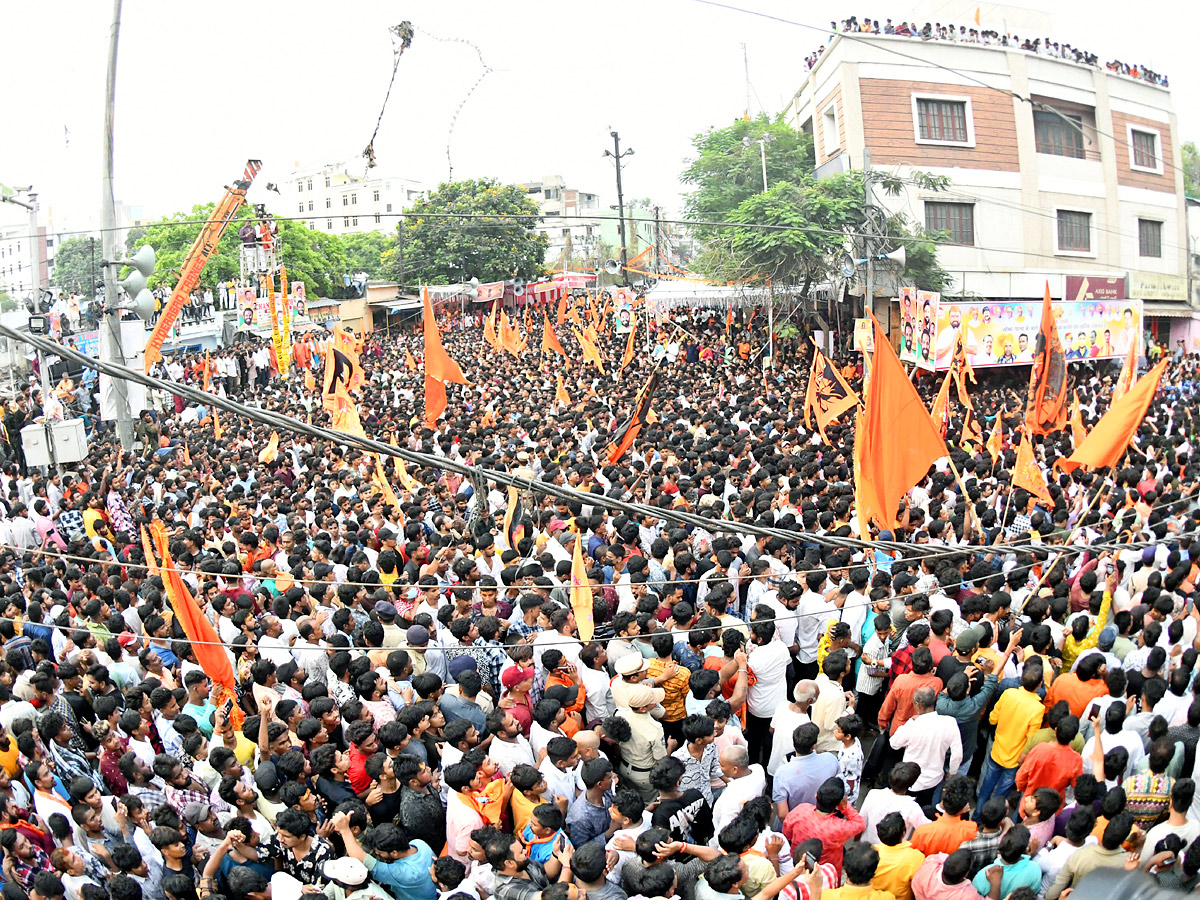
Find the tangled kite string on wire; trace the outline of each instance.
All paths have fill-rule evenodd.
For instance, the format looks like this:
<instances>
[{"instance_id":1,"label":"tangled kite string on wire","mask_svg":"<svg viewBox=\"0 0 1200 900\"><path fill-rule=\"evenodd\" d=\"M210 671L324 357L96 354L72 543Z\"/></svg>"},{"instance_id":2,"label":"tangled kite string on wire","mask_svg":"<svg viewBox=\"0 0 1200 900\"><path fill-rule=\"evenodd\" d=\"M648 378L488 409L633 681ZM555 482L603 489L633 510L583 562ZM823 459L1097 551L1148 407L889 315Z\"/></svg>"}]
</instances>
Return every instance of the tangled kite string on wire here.
<instances>
[{"instance_id":1,"label":"tangled kite string on wire","mask_svg":"<svg viewBox=\"0 0 1200 900\"><path fill-rule=\"evenodd\" d=\"M423 29L418 29L430 39L445 43L459 43L471 47L476 53L483 71L469 89L453 112L449 125L447 136L446 151L448 170L447 180L452 180L453 166L451 151L451 143L457 120L466 103L471 97L486 77L494 71L486 62L478 45L464 38L444 38L434 35Z\"/></svg>"},{"instance_id":2,"label":"tangled kite string on wire","mask_svg":"<svg viewBox=\"0 0 1200 900\"><path fill-rule=\"evenodd\" d=\"M400 60L403 54L411 44L414 33L414 29L409 21L404 21L397 25L389 27L393 45L393 69L373 134L362 155L367 159L367 169L375 167L376 161L374 145L395 80Z\"/></svg>"}]
</instances>

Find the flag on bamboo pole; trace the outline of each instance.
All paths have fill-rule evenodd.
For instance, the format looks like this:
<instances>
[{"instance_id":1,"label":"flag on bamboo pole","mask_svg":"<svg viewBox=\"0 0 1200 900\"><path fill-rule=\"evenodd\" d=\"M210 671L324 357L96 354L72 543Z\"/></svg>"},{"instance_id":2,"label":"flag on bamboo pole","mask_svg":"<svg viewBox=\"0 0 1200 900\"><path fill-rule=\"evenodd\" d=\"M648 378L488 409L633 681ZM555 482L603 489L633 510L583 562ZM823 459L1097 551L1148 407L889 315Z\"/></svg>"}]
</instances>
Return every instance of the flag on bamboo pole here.
<instances>
[{"instance_id":1,"label":"flag on bamboo pole","mask_svg":"<svg viewBox=\"0 0 1200 900\"><path fill-rule=\"evenodd\" d=\"M470 383L464 376L457 363L450 358L442 346L440 335L434 316L427 289L423 293L424 318L425 368L426 374L444 383L453 383L465 385Z\"/></svg>"},{"instance_id":2,"label":"flag on bamboo pole","mask_svg":"<svg viewBox=\"0 0 1200 900\"><path fill-rule=\"evenodd\" d=\"M563 407L569 407L571 403L571 398L565 387L563 378L560 373L557 377L557 386L555 399L557 404Z\"/></svg>"},{"instance_id":3,"label":"flag on bamboo pole","mask_svg":"<svg viewBox=\"0 0 1200 900\"><path fill-rule=\"evenodd\" d=\"M922 480L934 462L946 454L945 445L915 389L909 380L885 332L872 314L874 329L875 356L872 377L865 396L865 407L855 439L855 454L861 477L860 522L868 525L873 518L884 528L894 527L899 501L911 488Z\"/></svg>"},{"instance_id":4,"label":"flag on bamboo pole","mask_svg":"<svg viewBox=\"0 0 1200 900\"><path fill-rule=\"evenodd\" d=\"M1027 434L1046 434L1062 428L1066 423L1067 365L1051 302L1049 285L1047 280L1043 300L1040 329L1036 341L1028 393L1025 421Z\"/></svg>"},{"instance_id":5,"label":"flag on bamboo pole","mask_svg":"<svg viewBox=\"0 0 1200 900\"><path fill-rule=\"evenodd\" d=\"M544 318L544 326L541 347L541 353L556 353L565 358L566 354L551 326L549 317L547 314Z\"/></svg>"},{"instance_id":6,"label":"flag on bamboo pole","mask_svg":"<svg viewBox=\"0 0 1200 900\"><path fill-rule=\"evenodd\" d=\"M387 481L381 459L377 456L375 460L375 465L372 479L373 483L383 495L384 501L394 507L398 508L401 504L392 487Z\"/></svg>"},{"instance_id":7,"label":"flag on bamboo pole","mask_svg":"<svg viewBox=\"0 0 1200 900\"><path fill-rule=\"evenodd\" d=\"M941 388L936 396L930 411L931 418L940 435L944 438L948 429L949 419L949 404L950 390L953 379L952 371L947 371Z\"/></svg>"},{"instance_id":8,"label":"flag on bamboo pole","mask_svg":"<svg viewBox=\"0 0 1200 900\"><path fill-rule=\"evenodd\" d=\"M592 593L582 552L582 535L576 534L572 556L571 581L569 600L576 619L579 639L585 643L591 640L594 634L593 602Z\"/></svg>"},{"instance_id":9,"label":"flag on bamboo pole","mask_svg":"<svg viewBox=\"0 0 1200 900\"><path fill-rule=\"evenodd\" d=\"M561 328L566 320L568 295L565 291L560 298L557 305L556 326Z\"/></svg>"},{"instance_id":10,"label":"flag on bamboo pole","mask_svg":"<svg viewBox=\"0 0 1200 900\"><path fill-rule=\"evenodd\" d=\"M156 559L152 547L149 533L144 525L142 525L140 531L143 552L146 558L146 571L147 577L153 577L159 575L159 568L156 563Z\"/></svg>"},{"instance_id":11,"label":"flag on bamboo pole","mask_svg":"<svg viewBox=\"0 0 1200 900\"><path fill-rule=\"evenodd\" d=\"M1069 418L1069 424L1072 432L1073 444L1073 449L1077 450L1082 444L1088 433L1082 419L1081 410L1081 405L1077 393L1074 396L1071 411Z\"/></svg>"},{"instance_id":12,"label":"flag on bamboo pole","mask_svg":"<svg viewBox=\"0 0 1200 900\"><path fill-rule=\"evenodd\" d=\"M339 397L349 403L353 403L350 392L359 388L363 381L363 372L359 356L357 341L354 335L339 326L335 326L325 357L322 397L323 406L327 411L335 412L339 405Z\"/></svg>"},{"instance_id":13,"label":"flag on bamboo pole","mask_svg":"<svg viewBox=\"0 0 1200 900\"><path fill-rule=\"evenodd\" d=\"M510 549L516 550L519 542L526 534L528 529L531 524L520 498L519 490L516 486L510 485L507 490L507 505L503 523L503 534Z\"/></svg>"},{"instance_id":14,"label":"flag on bamboo pole","mask_svg":"<svg viewBox=\"0 0 1200 900\"><path fill-rule=\"evenodd\" d=\"M485 320L483 334L485 341L494 349L498 349L498 337L496 323L496 307L494 303L490 309L488 315Z\"/></svg>"},{"instance_id":15,"label":"flag on bamboo pole","mask_svg":"<svg viewBox=\"0 0 1200 900\"><path fill-rule=\"evenodd\" d=\"M647 424L650 407L659 377L657 366L648 380L636 397L632 414L628 420L614 433L613 438L607 449L607 465L615 465L630 448L645 424Z\"/></svg>"},{"instance_id":16,"label":"flag on bamboo pole","mask_svg":"<svg viewBox=\"0 0 1200 900\"><path fill-rule=\"evenodd\" d=\"M592 339L581 331L576 330L576 334L582 350L585 363L589 361L593 362L597 367L602 375L605 374L603 359Z\"/></svg>"},{"instance_id":17,"label":"flag on bamboo pole","mask_svg":"<svg viewBox=\"0 0 1200 900\"><path fill-rule=\"evenodd\" d=\"M1017 457L1013 473L1013 486L1022 488L1046 504L1052 503L1044 474L1033 453L1032 442L1029 435L1025 433L1018 448Z\"/></svg>"},{"instance_id":18,"label":"flag on bamboo pole","mask_svg":"<svg viewBox=\"0 0 1200 900\"><path fill-rule=\"evenodd\" d=\"M437 420L445 410L447 406L447 396L444 382L430 376L427 371L424 377L424 391L425 425L431 429L435 427Z\"/></svg>"},{"instance_id":19,"label":"flag on bamboo pole","mask_svg":"<svg viewBox=\"0 0 1200 900\"><path fill-rule=\"evenodd\" d=\"M277 431L272 431L268 443L259 454L259 463L268 464L272 462L277 458L279 445L279 437Z\"/></svg>"},{"instance_id":20,"label":"flag on bamboo pole","mask_svg":"<svg viewBox=\"0 0 1200 900\"><path fill-rule=\"evenodd\" d=\"M630 316L630 328L627 339L626 347L620 365L618 372L618 377L632 360L636 350L636 337L637 329L636 314L631 311Z\"/></svg>"},{"instance_id":21,"label":"flag on bamboo pole","mask_svg":"<svg viewBox=\"0 0 1200 900\"><path fill-rule=\"evenodd\" d=\"M406 368L410 371L417 371L419 367L415 359L412 355L410 350L406 348L405 353L405 362Z\"/></svg>"},{"instance_id":22,"label":"flag on bamboo pole","mask_svg":"<svg viewBox=\"0 0 1200 900\"><path fill-rule=\"evenodd\" d=\"M1110 406L1115 403L1130 390L1137 377L1137 364L1139 344L1139 337L1136 333L1130 336L1130 344L1119 376L1113 387L1112 394L1110 400Z\"/></svg>"},{"instance_id":23,"label":"flag on bamboo pole","mask_svg":"<svg viewBox=\"0 0 1200 900\"><path fill-rule=\"evenodd\" d=\"M214 439L220 441L223 436L223 430L218 417L218 410L214 407L212 412L213 418Z\"/></svg>"},{"instance_id":24,"label":"flag on bamboo pole","mask_svg":"<svg viewBox=\"0 0 1200 900\"><path fill-rule=\"evenodd\" d=\"M228 699L233 701L230 716L235 728L239 728L243 716L236 697L236 680L230 655L222 645L221 639L212 624L200 609L174 563L169 551L169 539L164 529L156 532L159 555L162 562L160 570L168 600L191 645L192 652L197 662L216 688L210 700L218 708Z\"/></svg>"},{"instance_id":25,"label":"flag on bamboo pole","mask_svg":"<svg viewBox=\"0 0 1200 900\"><path fill-rule=\"evenodd\" d=\"M1002 428L1003 408L996 416L992 431L987 442L986 447L992 459L993 465L995 465L1002 450L1003 441Z\"/></svg>"},{"instance_id":26,"label":"flag on bamboo pole","mask_svg":"<svg viewBox=\"0 0 1200 900\"><path fill-rule=\"evenodd\" d=\"M814 346L814 355L805 396L804 419L806 427L812 428L812 420L815 419L816 426L826 444L830 444L824 429L836 419L860 403L859 398L832 363L818 348Z\"/></svg>"},{"instance_id":27,"label":"flag on bamboo pole","mask_svg":"<svg viewBox=\"0 0 1200 900\"><path fill-rule=\"evenodd\" d=\"M1149 405L1157 390L1164 371L1169 362L1167 357L1135 383L1131 390L1111 406L1069 458L1057 460L1056 465L1069 473L1080 466L1092 470L1108 466L1116 466L1120 461L1142 421Z\"/></svg>"}]
</instances>

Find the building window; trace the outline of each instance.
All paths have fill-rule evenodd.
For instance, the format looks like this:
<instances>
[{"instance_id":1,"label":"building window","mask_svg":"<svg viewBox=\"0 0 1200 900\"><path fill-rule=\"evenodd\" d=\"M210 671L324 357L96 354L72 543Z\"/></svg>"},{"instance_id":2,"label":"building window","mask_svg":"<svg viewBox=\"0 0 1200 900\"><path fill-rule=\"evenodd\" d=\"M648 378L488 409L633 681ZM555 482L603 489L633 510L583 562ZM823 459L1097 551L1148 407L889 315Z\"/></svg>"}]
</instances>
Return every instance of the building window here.
<instances>
[{"instance_id":1,"label":"building window","mask_svg":"<svg viewBox=\"0 0 1200 900\"><path fill-rule=\"evenodd\" d=\"M928 231L947 234L947 243L968 246L974 246L974 204L965 203L929 202L925 203L925 226Z\"/></svg>"},{"instance_id":2,"label":"building window","mask_svg":"<svg viewBox=\"0 0 1200 900\"><path fill-rule=\"evenodd\" d=\"M343 226L344 228L348 228L350 224L350 221L348 217L344 217L343 222Z\"/></svg>"},{"instance_id":3,"label":"building window","mask_svg":"<svg viewBox=\"0 0 1200 900\"><path fill-rule=\"evenodd\" d=\"M304 183L302 182L298 182L298 192L302 192L305 190Z\"/></svg>"},{"instance_id":4,"label":"building window","mask_svg":"<svg viewBox=\"0 0 1200 900\"><path fill-rule=\"evenodd\" d=\"M343 195L343 205L344 207L349 205L349 196L347 195Z\"/></svg>"},{"instance_id":5,"label":"building window","mask_svg":"<svg viewBox=\"0 0 1200 900\"><path fill-rule=\"evenodd\" d=\"M1081 118L1077 116L1063 116L1048 112L1034 112L1035 138L1036 153L1055 155L1079 159L1083 159L1085 154Z\"/></svg>"},{"instance_id":6,"label":"building window","mask_svg":"<svg viewBox=\"0 0 1200 900\"><path fill-rule=\"evenodd\" d=\"M331 198L327 197L326 196L325 203L325 208L330 210L331 206Z\"/></svg>"},{"instance_id":7,"label":"building window","mask_svg":"<svg viewBox=\"0 0 1200 900\"><path fill-rule=\"evenodd\" d=\"M838 153L840 149L840 141L838 130L836 104L831 103L822 114L822 139L824 155L830 157Z\"/></svg>"},{"instance_id":8,"label":"building window","mask_svg":"<svg viewBox=\"0 0 1200 900\"><path fill-rule=\"evenodd\" d=\"M913 103L917 137L917 142L948 144L974 145L973 127L970 112L970 103L968 99L914 96Z\"/></svg>"},{"instance_id":9,"label":"building window","mask_svg":"<svg viewBox=\"0 0 1200 900\"><path fill-rule=\"evenodd\" d=\"M299 212L302 213L304 212L304 203L302 202L300 203L299 204Z\"/></svg>"},{"instance_id":10,"label":"building window","mask_svg":"<svg viewBox=\"0 0 1200 900\"><path fill-rule=\"evenodd\" d=\"M392 205L393 204L390 203L386 204L386 212L391 213L392 211Z\"/></svg>"},{"instance_id":11,"label":"building window","mask_svg":"<svg viewBox=\"0 0 1200 900\"><path fill-rule=\"evenodd\" d=\"M1162 222L1152 220L1138 219L1139 256L1161 258L1162 254Z\"/></svg>"},{"instance_id":12,"label":"building window","mask_svg":"<svg viewBox=\"0 0 1200 900\"><path fill-rule=\"evenodd\" d=\"M332 219L326 219L326 226L327 230L332 230Z\"/></svg>"},{"instance_id":13,"label":"building window","mask_svg":"<svg viewBox=\"0 0 1200 900\"><path fill-rule=\"evenodd\" d=\"M330 176L326 175L324 179L325 187L328 188L331 186L331 181Z\"/></svg>"},{"instance_id":14,"label":"building window","mask_svg":"<svg viewBox=\"0 0 1200 900\"><path fill-rule=\"evenodd\" d=\"M1092 214L1085 212L1066 210L1059 210L1057 214L1057 229L1058 251L1066 252L1091 253L1091 226Z\"/></svg>"},{"instance_id":15,"label":"building window","mask_svg":"<svg viewBox=\"0 0 1200 900\"><path fill-rule=\"evenodd\" d=\"M309 221L308 223L308 227L311 231L316 229L316 222L314 221Z\"/></svg>"},{"instance_id":16,"label":"building window","mask_svg":"<svg viewBox=\"0 0 1200 900\"><path fill-rule=\"evenodd\" d=\"M356 193L350 193L350 205L357 205L357 197Z\"/></svg>"},{"instance_id":17,"label":"building window","mask_svg":"<svg viewBox=\"0 0 1200 900\"><path fill-rule=\"evenodd\" d=\"M351 221L351 225L356 227L358 224L358 218L356 217L352 217Z\"/></svg>"},{"instance_id":18,"label":"building window","mask_svg":"<svg viewBox=\"0 0 1200 900\"><path fill-rule=\"evenodd\" d=\"M307 189L308 191L312 191L313 187L312 179L311 178L307 180Z\"/></svg>"},{"instance_id":19,"label":"building window","mask_svg":"<svg viewBox=\"0 0 1200 900\"><path fill-rule=\"evenodd\" d=\"M373 190L373 202L380 202L380 190Z\"/></svg>"},{"instance_id":20,"label":"building window","mask_svg":"<svg viewBox=\"0 0 1200 900\"><path fill-rule=\"evenodd\" d=\"M307 203L307 211L311 212L312 210L313 212L313 202L314 201L310 200Z\"/></svg>"},{"instance_id":21,"label":"building window","mask_svg":"<svg viewBox=\"0 0 1200 900\"><path fill-rule=\"evenodd\" d=\"M376 224L380 224L381 222L381 215L377 213L374 216L375 225Z\"/></svg>"},{"instance_id":22,"label":"building window","mask_svg":"<svg viewBox=\"0 0 1200 900\"><path fill-rule=\"evenodd\" d=\"M1131 164L1133 168L1151 171L1156 173L1161 172L1161 165L1158 152L1158 135L1152 132L1130 128L1129 139L1131 154Z\"/></svg>"}]
</instances>

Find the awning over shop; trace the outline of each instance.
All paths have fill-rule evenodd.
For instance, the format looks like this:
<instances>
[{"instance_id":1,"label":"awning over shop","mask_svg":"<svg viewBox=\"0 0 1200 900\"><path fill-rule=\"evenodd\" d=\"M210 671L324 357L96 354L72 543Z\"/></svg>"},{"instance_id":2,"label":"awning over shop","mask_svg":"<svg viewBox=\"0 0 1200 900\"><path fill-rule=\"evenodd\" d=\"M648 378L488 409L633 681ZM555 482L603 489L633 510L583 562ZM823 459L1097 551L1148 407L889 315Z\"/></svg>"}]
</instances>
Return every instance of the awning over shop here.
<instances>
[{"instance_id":1,"label":"awning over shop","mask_svg":"<svg viewBox=\"0 0 1200 900\"><path fill-rule=\"evenodd\" d=\"M1198 316L1200 312L1181 302L1157 301L1144 301L1143 306L1143 316L1178 318L1192 318Z\"/></svg>"}]
</instances>

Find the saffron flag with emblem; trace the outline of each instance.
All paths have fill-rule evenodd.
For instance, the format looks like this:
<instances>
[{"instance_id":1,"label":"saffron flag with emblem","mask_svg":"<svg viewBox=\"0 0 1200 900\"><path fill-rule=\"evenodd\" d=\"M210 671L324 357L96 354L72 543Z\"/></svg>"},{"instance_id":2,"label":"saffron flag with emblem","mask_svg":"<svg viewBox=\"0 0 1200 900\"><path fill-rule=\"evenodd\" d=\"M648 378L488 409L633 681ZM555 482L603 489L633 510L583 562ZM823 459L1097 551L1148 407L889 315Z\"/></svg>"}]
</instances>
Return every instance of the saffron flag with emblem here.
<instances>
[{"instance_id":1,"label":"saffron flag with emblem","mask_svg":"<svg viewBox=\"0 0 1200 900\"><path fill-rule=\"evenodd\" d=\"M804 416L806 427L812 427L812 419L826 444L830 444L824 429L836 419L859 404L859 398L829 359L815 346L805 399Z\"/></svg>"},{"instance_id":2,"label":"saffron flag with emblem","mask_svg":"<svg viewBox=\"0 0 1200 900\"><path fill-rule=\"evenodd\" d=\"M1047 434L1060 429L1066 424L1067 374L1067 365L1063 348L1059 337L1056 319L1051 302L1049 285L1047 281L1043 299L1040 329L1036 341L1029 385L1025 421L1027 434Z\"/></svg>"},{"instance_id":3,"label":"saffron flag with emblem","mask_svg":"<svg viewBox=\"0 0 1200 900\"><path fill-rule=\"evenodd\" d=\"M1027 433L1023 438L1018 448L1016 462L1013 473L1013 485L1026 490L1047 505L1052 503L1043 471L1035 458L1030 437Z\"/></svg>"},{"instance_id":4,"label":"saffron flag with emblem","mask_svg":"<svg viewBox=\"0 0 1200 900\"><path fill-rule=\"evenodd\" d=\"M643 427L649 420L650 406L659 378L659 373L657 367L635 399L633 414L614 435L612 441L607 449L607 465L615 465L630 448Z\"/></svg>"},{"instance_id":5,"label":"saffron flag with emblem","mask_svg":"<svg viewBox=\"0 0 1200 900\"><path fill-rule=\"evenodd\" d=\"M875 333L875 348L873 369L857 431L854 449L861 485L856 495L862 508L857 510L861 526L870 526L873 520L882 528L894 528L900 499L914 486L924 479L933 462L947 454L945 444L927 410L905 372L885 332L876 319L871 315Z\"/></svg>"},{"instance_id":6,"label":"saffron flag with emblem","mask_svg":"<svg viewBox=\"0 0 1200 900\"><path fill-rule=\"evenodd\" d=\"M587 577L587 571L582 552L582 535L576 535L572 557L571 580L569 599L576 621L579 639L585 643L591 640L594 634L593 601L591 587Z\"/></svg>"},{"instance_id":7,"label":"saffron flag with emblem","mask_svg":"<svg viewBox=\"0 0 1200 900\"><path fill-rule=\"evenodd\" d=\"M1134 384L1133 388L1111 406L1069 458L1057 460L1057 466L1068 472L1081 466L1089 470L1118 465L1143 419L1149 405L1156 393L1162 376L1170 360L1168 356Z\"/></svg>"},{"instance_id":8,"label":"saffron flag with emblem","mask_svg":"<svg viewBox=\"0 0 1200 900\"><path fill-rule=\"evenodd\" d=\"M358 389L363 383L363 372L359 357L357 337L339 326L335 326L325 358L322 398L323 406L327 411L336 412L341 397L348 402L353 403L350 392Z\"/></svg>"}]
</instances>

